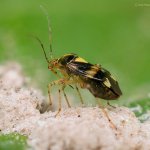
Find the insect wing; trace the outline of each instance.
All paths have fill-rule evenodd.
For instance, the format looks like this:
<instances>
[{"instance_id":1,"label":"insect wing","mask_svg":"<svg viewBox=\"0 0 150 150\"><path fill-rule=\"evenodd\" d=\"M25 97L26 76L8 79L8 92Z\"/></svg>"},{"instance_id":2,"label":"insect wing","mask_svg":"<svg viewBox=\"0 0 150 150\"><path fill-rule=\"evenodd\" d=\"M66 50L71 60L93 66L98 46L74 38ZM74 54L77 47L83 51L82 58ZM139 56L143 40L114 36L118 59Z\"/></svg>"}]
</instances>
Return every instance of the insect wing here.
<instances>
[{"instance_id":1,"label":"insect wing","mask_svg":"<svg viewBox=\"0 0 150 150\"><path fill-rule=\"evenodd\" d=\"M89 63L75 62L70 62L72 63L68 63L67 66L71 72L75 72L84 76L88 78L103 82L103 84L111 90L118 95L122 95L122 91L120 89L118 82L111 76L110 72L103 68L100 68Z\"/></svg>"},{"instance_id":2,"label":"insect wing","mask_svg":"<svg viewBox=\"0 0 150 150\"><path fill-rule=\"evenodd\" d=\"M67 66L68 67L70 71L75 72L84 76L88 78L94 79L99 81L103 81L104 73L102 71L101 72L99 68L89 63L75 62L70 62L72 63L68 63ZM98 77L94 76L99 72L100 75Z\"/></svg>"},{"instance_id":3,"label":"insect wing","mask_svg":"<svg viewBox=\"0 0 150 150\"><path fill-rule=\"evenodd\" d=\"M117 94L121 96L122 94L122 92L117 81L113 78L109 72L106 72L105 77L106 75L105 79L107 80L103 83L106 83L108 81L109 82L111 86L109 88L115 92Z\"/></svg>"}]
</instances>

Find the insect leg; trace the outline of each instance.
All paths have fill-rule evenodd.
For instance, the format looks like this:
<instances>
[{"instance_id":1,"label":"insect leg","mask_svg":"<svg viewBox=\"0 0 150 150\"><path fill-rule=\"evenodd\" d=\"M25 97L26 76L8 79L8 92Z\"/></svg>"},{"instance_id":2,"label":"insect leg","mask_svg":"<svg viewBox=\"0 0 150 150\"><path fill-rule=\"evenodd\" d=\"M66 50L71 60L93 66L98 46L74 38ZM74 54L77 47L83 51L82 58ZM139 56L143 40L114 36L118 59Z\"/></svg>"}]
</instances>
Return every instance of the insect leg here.
<instances>
[{"instance_id":1,"label":"insect leg","mask_svg":"<svg viewBox=\"0 0 150 150\"><path fill-rule=\"evenodd\" d=\"M116 126L114 125L108 116L102 104L98 98L96 98L99 105L99 107L100 105L103 110L109 122L113 125L116 130L117 130Z\"/></svg>"},{"instance_id":2,"label":"insect leg","mask_svg":"<svg viewBox=\"0 0 150 150\"><path fill-rule=\"evenodd\" d=\"M47 85L48 92L50 105L46 110L47 112L49 110L52 105L52 103L50 93L49 87L57 84L62 84L64 80L63 78L57 80L53 82L52 82Z\"/></svg>"},{"instance_id":3,"label":"insect leg","mask_svg":"<svg viewBox=\"0 0 150 150\"><path fill-rule=\"evenodd\" d=\"M64 90L64 88L67 86L65 85L69 85L70 87L70 84L75 84L76 86L76 82L73 80L71 80L69 81L70 78L66 79L64 82L63 80L64 84L62 88L65 98L69 108L71 108L71 107L68 100ZM81 99L81 102L84 102L83 101L79 92L77 86L76 87L78 92ZM71 87L72 87L73 86L71 86ZM82 104L83 104L84 103L82 103Z\"/></svg>"},{"instance_id":4,"label":"insect leg","mask_svg":"<svg viewBox=\"0 0 150 150\"><path fill-rule=\"evenodd\" d=\"M107 105L112 106L110 107L116 108L116 107L110 104L108 100L107 101Z\"/></svg>"},{"instance_id":5,"label":"insect leg","mask_svg":"<svg viewBox=\"0 0 150 150\"><path fill-rule=\"evenodd\" d=\"M80 93L78 88L76 84L75 85L80 98L82 104L84 104Z\"/></svg>"},{"instance_id":6,"label":"insect leg","mask_svg":"<svg viewBox=\"0 0 150 150\"><path fill-rule=\"evenodd\" d=\"M60 82L59 85L59 110L55 116L55 117L60 113L61 109L61 93L60 86Z\"/></svg>"},{"instance_id":7,"label":"insect leg","mask_svg":"<svg viewBox=\"0 0 150 150\"><path fill-rule=\"evenodd\" d=\"M49 98L49 102L50 104L48 108L45 110L48 111L52 105L52 103L50 93L49 86L51 86L49 83L47 86Z\"/></svg>"},{"instance_id":8,"label":"insect leg","mask_svg":"<svg viewBox=\"0 0 150 150\"><path fill-rule=\"evenodd\" d=\"M64 89L66 86L67 85L63 85L62 90L64 94L65 98L69 108L71 108L71 107L68 100L66 95Z\"/></svg>"},{"instance_id":9,"label":"insect leg","mask_svg":"<svg viewBox=\"0 0 150 150\"><path fill-rule=\"evenodd\" d=\"M60 78L61 78L55 70L50 70L55 74ZM70 84L69 86L74 89Z\"/></svg>"}]
</instances>

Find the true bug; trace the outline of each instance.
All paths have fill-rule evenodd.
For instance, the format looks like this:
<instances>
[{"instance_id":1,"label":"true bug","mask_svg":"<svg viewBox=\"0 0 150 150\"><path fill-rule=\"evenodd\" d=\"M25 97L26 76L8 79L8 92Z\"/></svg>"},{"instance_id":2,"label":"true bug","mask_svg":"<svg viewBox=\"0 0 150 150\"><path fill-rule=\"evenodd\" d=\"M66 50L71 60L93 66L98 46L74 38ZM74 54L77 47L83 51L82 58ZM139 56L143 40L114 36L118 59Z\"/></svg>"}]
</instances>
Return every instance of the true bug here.
<instances>
[{"instance_id":1,"label":"true bug","mask_svg":"<svg viewBox=\"0 0 150 150\"><path fill-rule=\"evenodd\" d=\"M69 103L66 95L64 89L67 85L72 86L69 84L74 84L76 88L80 98L82 105L83 101L80 93L77 86L77 83L80 88L84 88L89 90L95 97L102 108L106 116L111 124L116 128L114 124L112 123L107 114L105 111L103 106L98 98L104 99L107 100L107 104L113 107L114 106L110 105L108 100L115 100L119 98L122 94L117 81L111 76L110 72L103 68L98 63L94 65L91 64L86 61L78 56L78 55L72 53L68 54L65 55L60 58L53 59L52 57L51 36L51 31L49 17L47 13L43 7L41 7L46 14L48 19L49 35L50 41L51 61L49 61L46 55L43 45L39 39L39 38L34 36L40 43L42 47L46 59L48 63L48 69L57 75L60 79L57 80L52 82L47 85L48 92L50 105L47 109L48 111L52 105L52 104L49 87L58 84L59 86L59 110L57 114L55 115L57 116L61 110L61 86L59 85L62 85L62 90L64 94L68 107L71 107ZM64 77L62 78L60 77L54 69L57 69ZM72 80L69 79L72 78Z\"/></svg>"}]
</instances>

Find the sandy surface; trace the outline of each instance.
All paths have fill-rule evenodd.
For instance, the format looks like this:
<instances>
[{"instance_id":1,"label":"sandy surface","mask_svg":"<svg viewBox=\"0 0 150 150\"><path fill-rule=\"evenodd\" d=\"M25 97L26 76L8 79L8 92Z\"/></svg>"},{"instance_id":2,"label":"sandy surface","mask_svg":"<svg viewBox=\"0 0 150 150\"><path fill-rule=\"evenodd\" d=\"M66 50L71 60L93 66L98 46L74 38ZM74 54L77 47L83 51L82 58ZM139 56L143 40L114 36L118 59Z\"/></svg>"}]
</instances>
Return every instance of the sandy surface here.
<instances>
[{"instance_id":1,"label":"sandy surface","mask_svg":"<svg viewBox=\"0 0 150 150\"><path fill-rule=\"evenodd\" d=\"M25 87L26 82L29 82L29 78L24 78L21 68L18 64L12 62L4 66L0 66L0 85L0 130L5 134L13 133L27 135L29 137L27 141L32 148L36 150L103 150L137 150L150 149L150 120L144 123L140 123L133 112L129 109L125 107L109 108L105 108L108 115L111 120L117 128L117 130L109 123L102 109L97 107L87 106L89 107L75 107L62 109L59 115L55 117L56 112L51 112L51 111L40 114L40 110L42 103L45 98L40 90L34 89L29 89Z\"/></svg>"}]
</instances>

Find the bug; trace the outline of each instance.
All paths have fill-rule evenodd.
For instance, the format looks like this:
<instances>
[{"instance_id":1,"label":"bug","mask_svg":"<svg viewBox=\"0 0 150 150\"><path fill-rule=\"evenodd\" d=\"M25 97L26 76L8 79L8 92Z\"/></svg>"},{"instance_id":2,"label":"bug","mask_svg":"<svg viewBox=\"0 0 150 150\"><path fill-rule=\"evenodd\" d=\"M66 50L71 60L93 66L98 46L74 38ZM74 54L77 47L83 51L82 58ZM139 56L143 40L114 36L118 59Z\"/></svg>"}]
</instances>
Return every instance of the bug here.
<instances>
[{"instance_id":1,"label":"bug","mask_svg":"<svg viewBox=\"0 0 150 150\"><path fill-rule=\"evenodd\" d=\"M62 86L62 90L69 108L70 107L71 107L68 100L64 90L67 85L71 86L72 88L71 84L75 85L77 91L80 98L82 105L83 101L77 85L81 88L84 89L88 89L94 96L97 100L98 104L100 105L109 121L113 126L117 129L113 123L112 123L99 99L99 98L102 99L107 100L107 104L113 107L115 107L109 104L109 100L115 100L119 98L122 94L122 92L117 81L113 78L109 71L101 67L101 65L97 63L98 64L93 65L90 63L86 61L77 55L72 53L61 56L63 57L53 59L52 56L51 35L51 31L49 17L47 13L43 7L41 5L41 7L46 14L48 19L49 35L50 43L51 61L49 61L46 55L43 45L39 39L38 37L34 36L40 43L44 53L46 61L48 62L48 69L58 76L60 78L59 79L48 84L47 87L49 99L50 106L46 109L49 110L52 105L52 104L49 87L58 84L59 86L59 110L55 116L56 116L60 113L61 109L61 84ZM60 77L54 69L57 69L63 76L63 78Z\"/></svg>"}]
</instances>

